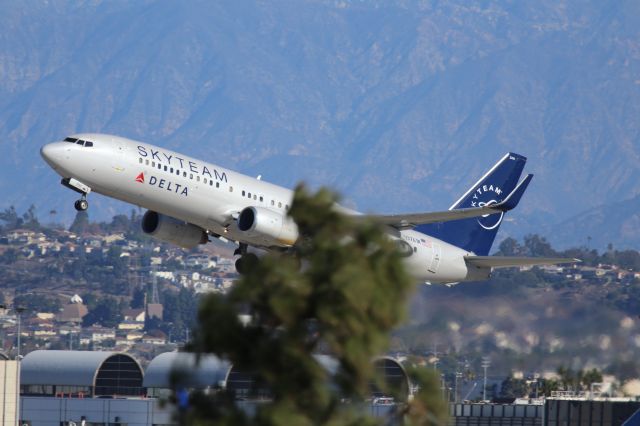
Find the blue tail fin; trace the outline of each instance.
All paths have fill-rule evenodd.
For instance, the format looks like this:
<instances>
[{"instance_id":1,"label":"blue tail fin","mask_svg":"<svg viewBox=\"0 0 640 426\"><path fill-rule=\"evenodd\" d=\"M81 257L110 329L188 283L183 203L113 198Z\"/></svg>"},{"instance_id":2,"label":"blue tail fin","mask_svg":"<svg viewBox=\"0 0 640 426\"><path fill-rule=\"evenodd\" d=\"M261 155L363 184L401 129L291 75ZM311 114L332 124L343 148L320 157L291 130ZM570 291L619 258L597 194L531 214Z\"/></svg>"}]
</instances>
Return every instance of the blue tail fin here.
<instances>
[{"instance_id":1,"label":"blue tail fin","mask_svg":"<svg viewBox=\"0 0 640 426\"><path fill-rule=\"evenodd\" d=\"M500 213L477 218L472 218L446 222L420 225L414 229L481 256L488 255L505 213ZM514 153L508 153L500 160L461 197L451 206L449 210L464 208L475 207L498 203L507 197L517 185L527 158Z\"/></svg>"}]
</instances>

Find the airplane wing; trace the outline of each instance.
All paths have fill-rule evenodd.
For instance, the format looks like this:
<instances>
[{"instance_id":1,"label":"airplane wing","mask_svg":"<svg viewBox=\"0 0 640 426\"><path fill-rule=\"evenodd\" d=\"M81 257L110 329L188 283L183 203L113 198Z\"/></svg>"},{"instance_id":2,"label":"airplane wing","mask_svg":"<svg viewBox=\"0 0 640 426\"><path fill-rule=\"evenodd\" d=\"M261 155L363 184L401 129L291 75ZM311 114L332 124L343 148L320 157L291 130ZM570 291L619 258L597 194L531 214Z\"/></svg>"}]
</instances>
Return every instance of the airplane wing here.
<instances>
[{"instance_id":1,"label":"airplane wing","mask_svg":"<svg viewBox=\"0 0 640 426\"><path fill-rule=\"evenodd\" d=\"M538 258L530 257L515 257L493 256L465 256L464 258L466 262L472 265L480 267L501 268L524 266L547 265L582 262L578 259L572 258L546 258L542 257Z\"/></svg>"},{"instance_id":2,"label":"airplane wing","mask_svg":"<svg viewBox=\"0 0 640 426\"><path fill-rule=\"evenodd\" d=\"M392 226L399 229L410 229L422 224L452 221L467 218L485 216L491 214L503 213L516 207L519 201L531 180L534 175L530 174L525 177L507 197L499 203L477 207L466 208L435 212L383 215L363 215L362 217L371 219L382 224Z\"/></svg>"}]
</instances>

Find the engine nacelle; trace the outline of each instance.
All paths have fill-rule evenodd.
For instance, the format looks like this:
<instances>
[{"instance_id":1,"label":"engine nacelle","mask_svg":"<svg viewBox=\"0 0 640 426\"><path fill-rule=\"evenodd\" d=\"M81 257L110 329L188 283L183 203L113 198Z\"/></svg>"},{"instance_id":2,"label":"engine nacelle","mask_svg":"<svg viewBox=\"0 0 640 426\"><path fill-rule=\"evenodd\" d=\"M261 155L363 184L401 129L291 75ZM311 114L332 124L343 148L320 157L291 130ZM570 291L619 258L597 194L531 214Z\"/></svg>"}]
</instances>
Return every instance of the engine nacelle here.
<instances>
[{"instance_id":1,"label":"engine nacelle","mask_svg":"<svg viewBox=\"0 0 640 426\"><path fill-rule=\"evenodd\" d=\"M272 246L287 247L293 245L299 236L297 226L291 218L278 212L262 207L247 207L241 211L238 220L238 229L250 238L267 247Z\"/></svg>"},{"instance_id":2,"label":"engine nacelle","mask_svg":"<svg viewBox=\"0 0 640 426\"><path fill-rule=\"evenodd\" d=\"M205 244L208 240L206 232L201 228L195 225L149 210L144 215L142 219L142 230L147 234L157 239L177 245L184 248L190 249L200 244Z\"/></svg>"}]
</instances>

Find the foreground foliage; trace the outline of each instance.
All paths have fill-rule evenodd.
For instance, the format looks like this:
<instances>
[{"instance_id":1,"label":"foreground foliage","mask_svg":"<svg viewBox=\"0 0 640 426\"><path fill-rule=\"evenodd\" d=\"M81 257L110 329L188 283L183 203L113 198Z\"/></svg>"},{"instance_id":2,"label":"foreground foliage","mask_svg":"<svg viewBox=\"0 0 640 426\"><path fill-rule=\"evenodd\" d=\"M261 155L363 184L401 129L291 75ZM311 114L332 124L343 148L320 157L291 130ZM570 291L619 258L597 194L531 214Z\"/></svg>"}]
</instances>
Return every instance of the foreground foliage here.
<instances>
[{"instance_id":1,"label":"foreground foliage","mask_svg":"<svg viewBox=\"0 0 640 426\"><path fill-rule=\"evenodd\" d=\"M300 186L296 191L290 212L304 238L294 256L272 254L256 259L228 296L212 295L206 298L199 311L199 323L192 349L202 353L212 353L231 362L242 371L252 372L260 388L269 389L270 403L260 405L253 418L240 411L229 394L194 395L189 411L181 413L184 424L263 424L267 425L346 424L376 424L381 420L368 417L360 406L370 394L372 381L381 386L371 361L387 349L389 332L403 319L405 302L413 283L402 267L401 260L392 243L376 225L345 218L331 208L336 198L324 189L312 197ZM420 390L412 402L401 406L394 415L415 424L438 424L444 421L445 405L439 398L437 380L423 370L408 370ZM330 371L319 364L313 354L321 352L329 354L337 360L337 370ZM238 316L242 311L252 314L248 324L243 324ZM392 396L398 390L384 389Z\"/></svg>"}]
</instances>

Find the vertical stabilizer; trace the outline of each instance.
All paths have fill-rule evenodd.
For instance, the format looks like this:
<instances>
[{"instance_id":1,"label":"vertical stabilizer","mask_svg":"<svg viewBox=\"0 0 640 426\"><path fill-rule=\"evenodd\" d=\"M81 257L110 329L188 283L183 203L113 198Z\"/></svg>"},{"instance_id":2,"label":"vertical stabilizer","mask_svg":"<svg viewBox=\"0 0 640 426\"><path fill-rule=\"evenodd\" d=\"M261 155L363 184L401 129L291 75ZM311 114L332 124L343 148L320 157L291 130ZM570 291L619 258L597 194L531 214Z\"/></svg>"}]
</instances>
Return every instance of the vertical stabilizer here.
<instances>
[{"instance_id":1,"label":"vertical stabilizer","mask_svg":"<svg viewBox=\"0 0 640 426\"><path fill-rule=\"evenodd\" d=\"M446 222L420 225L414 229L481 256L488 255L505 213L500 213L476 218L472 218ZM526 162L526 157L513 153L507 153L483 176L451 206L449 210L473 207L479 207L498 203L505 199L516 187Z\"/></svg>"}]
</instances>

